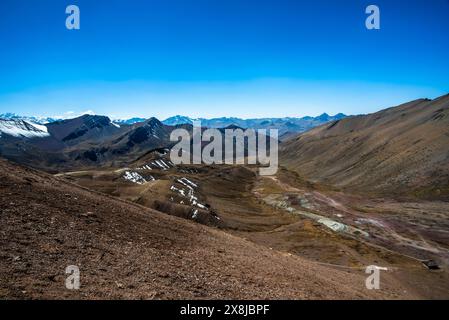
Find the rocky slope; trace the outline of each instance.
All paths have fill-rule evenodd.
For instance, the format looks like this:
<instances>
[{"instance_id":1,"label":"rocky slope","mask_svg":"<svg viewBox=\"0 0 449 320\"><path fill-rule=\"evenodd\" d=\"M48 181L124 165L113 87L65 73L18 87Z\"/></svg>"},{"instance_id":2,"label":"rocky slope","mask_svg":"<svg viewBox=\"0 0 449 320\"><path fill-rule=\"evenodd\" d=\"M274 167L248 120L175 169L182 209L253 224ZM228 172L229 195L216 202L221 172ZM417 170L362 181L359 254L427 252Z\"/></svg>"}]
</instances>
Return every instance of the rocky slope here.
<instances>
[{"instance_id":1,"label":"rocky slope","mask_svg":"<svg viewBox=\"0 0 449 320\"><path fill-rule=\"evenodd\" d=\"M415 196L437 199L449 199L449 94L434 100L422 99L367 115L351 117L320 126L289 140L280 146L280 163L296 171L308 179L357 192Z\"/></svg>"},{"instance_id":2,"label":"rocky slope","mask_svg":"<svg viewBox=\"0 0 449 320\"><path fill-rule=\"evenodd\" d=\"M365 273L357 271L342 271L322 266L299 257L281 253L214 229L177 218L125 201L87 190L44 173L0 160L0 205L2 209L0 217L0 298L79 298L83 299L104 298L141 298L145 299L194 298L214 298L253 299L260 298L315 299L416 298L393 279L388 279L381 291L370 291L365 288ZM65 270L68 265L78 265L81 273L81 289L73 291L65 288Z\"/></svg>"}]
</instances>

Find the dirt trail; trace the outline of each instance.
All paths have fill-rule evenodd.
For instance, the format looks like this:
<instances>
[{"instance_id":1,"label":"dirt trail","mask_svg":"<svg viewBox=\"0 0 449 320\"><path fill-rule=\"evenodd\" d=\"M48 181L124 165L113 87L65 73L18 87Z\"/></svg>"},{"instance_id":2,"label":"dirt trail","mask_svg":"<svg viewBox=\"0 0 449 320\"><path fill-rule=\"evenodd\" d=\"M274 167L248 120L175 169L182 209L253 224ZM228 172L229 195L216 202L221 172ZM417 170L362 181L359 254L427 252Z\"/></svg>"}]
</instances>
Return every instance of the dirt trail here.
<instances>
[{"instance_id":1,"label":"dirt trail","mask_svg":"<svg viewBox=\"0 0 449 320\"><path fill-rule=\"evenodd\" d=\"M331 218L329 223L324 223L333 233L332 239L335 252L344 252L348 255L348 250L355 249L356 254L352 253L353 261L338 258L338 254L332 255L320 245L320 239L324 234L315 233L313 243L309 242L310 223L304 222L299 222L279 227L272 231L273 236L282 236L289 242L294 231L297 235L297 245L302 249L298 254L302 255L308 247L313 248L313 257L320 265L332 267L344 270L363 270L366 264L380 264L387 267L391 275L415 286L419 283L419 291L438 298L448 297L448 286L449 276L444 263L449 251L440 244L422 235L419 229L407 228L405 223L400 224L396 219L403 218L406 223L409 219L406 215L400 216L402 208L412 207L419 210L422 206L412 206L406 203L392 202L394 200L365 200L358 197L330 191L329 193L301 186L297 187L289 183L297 183L283 174L279 177L258 177L258 181L252 190L255 197L278 210L279 214L286 212L319 223L323 223L320 217ZM442 269L435 273L426 269L422 262L433 259L438 259L443 262ZM398 215L376 214L378 204L398 208ZM344 224L356 227L349 235L356 241L348 242L343 238L348 234ZM359 227L369 232L369 236L361 236L362 232L357 232ZM356 208L371 208L369 212L354 210L354 203ZM291 243L290 248L294 249L295 245ZM272 186L270 182L274 182L276 186Z\"/></svg>"},{"instance_id":2,"label":"dirt trail","mask_svg":"<svg viewBox=\"0 0 449 320\"><path fill-rule=\"evenodd\" d=\"M336 215L349 214L352 218L352 223L359 221L366 221L369 223L375 223L377 227L382 228L384 232L397 241L398 246L406 246L432 253L438 254L443 252L446 253L447 251L436 244L432 244L415 231L416 239L412 239L398 233L394 228L377 216L371 216L358 212L347 207L329 196L318 191L312 190L313 191L302 190L292 186L285 182L281 181L275 176L270 176L268 177L261 177L261 179L268 179L275 182L286 194L294 192L300 195L309 195L313 198L312 202L320 203L336 209L341 213ZM393 251L399 254L402 254L415 260L419 261L422 259L396 251ZM313 220L314 217L301 210L295 210L299 213L304 213L305 217L309 215ZM365 239L361 239L361 241L366 241ZM361 220L360 217L364 217Z\"/></svg>"}]
</instances>

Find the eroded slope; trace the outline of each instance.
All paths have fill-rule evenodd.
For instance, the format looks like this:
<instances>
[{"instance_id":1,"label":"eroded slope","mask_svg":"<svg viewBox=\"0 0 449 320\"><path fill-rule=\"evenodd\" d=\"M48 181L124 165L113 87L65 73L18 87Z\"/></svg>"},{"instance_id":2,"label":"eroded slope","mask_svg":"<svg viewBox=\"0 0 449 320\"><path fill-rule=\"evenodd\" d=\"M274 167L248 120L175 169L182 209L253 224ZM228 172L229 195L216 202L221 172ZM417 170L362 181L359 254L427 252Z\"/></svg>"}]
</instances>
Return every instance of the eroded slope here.
<instances>
[{"instance_id":1,"label":"eroded slope","mask_svg":"<svg viewBox=\"0 0 449 320\"><path fill-rule=\"evenodd\" d=\"M391 278L383 290L377 292L365 290L365 278L363 274L334 270L297 257L283 254L252 243L226 233L163 214L141 206L90 191L37 171L18 166L0 159L0 206L2 210L0 217L0 296L4 298L233 298L240 299L263 298L378 298L417 297L409 294ZM65 277L64 270L69 265L79 265L81 273L81 289L77 291L67 290L64 285Z\"/></svg>"}]
</instances>

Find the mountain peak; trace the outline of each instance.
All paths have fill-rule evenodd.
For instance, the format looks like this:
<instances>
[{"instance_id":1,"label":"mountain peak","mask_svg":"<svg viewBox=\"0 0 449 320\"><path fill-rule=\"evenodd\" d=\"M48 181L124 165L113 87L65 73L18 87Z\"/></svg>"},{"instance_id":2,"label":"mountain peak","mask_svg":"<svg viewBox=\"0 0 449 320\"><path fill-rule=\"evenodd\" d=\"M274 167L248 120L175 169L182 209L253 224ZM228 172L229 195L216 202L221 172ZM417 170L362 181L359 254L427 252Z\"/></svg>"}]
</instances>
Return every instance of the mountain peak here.
<instances>
[{"instance_id":1,"label":"mountain peak","mask_svg":"<svg viewBox=\"0 0 449 320\"><path fill-rule=\"evenodd\" d=\"M162 126L162 124L157 118L153 117L152 117L145 121L146 124L152 126Z\"/></svg>"},{"instance_id":2,"label":"mountain peak","mask_svg":"<svg viewBox=\"0 0 449 320\"><path fill-rule=\"evenodd\" d=\"M316 120L323 121L327 121L326 122L330 120L330 116L326 113L324 113L319 116L314 119Z\"/></svg>"},{"instance_id":3,"label":"mountain peak","mask_svg":"<svg viewBox=\"0 0 449 320\"><path fill-rule=\"evenodd\" d=\"M348 116L342 113L339 113L333 116L334 121L335 120L340 120L347 117Z\"/></svg>"},{"instance_id":4,"label":"mountain peak","mask_svg":"<svg viewBox=\"0 0 449 320\"><path fill-rule=\"evenodd\" d=\"M180 115L176 115L172 117L170 117L168 118L163 121L162 122L167 125L171 125L172 126L182 124L192 124L194 120L189 117Z\"/></svg>"}]
</instances>

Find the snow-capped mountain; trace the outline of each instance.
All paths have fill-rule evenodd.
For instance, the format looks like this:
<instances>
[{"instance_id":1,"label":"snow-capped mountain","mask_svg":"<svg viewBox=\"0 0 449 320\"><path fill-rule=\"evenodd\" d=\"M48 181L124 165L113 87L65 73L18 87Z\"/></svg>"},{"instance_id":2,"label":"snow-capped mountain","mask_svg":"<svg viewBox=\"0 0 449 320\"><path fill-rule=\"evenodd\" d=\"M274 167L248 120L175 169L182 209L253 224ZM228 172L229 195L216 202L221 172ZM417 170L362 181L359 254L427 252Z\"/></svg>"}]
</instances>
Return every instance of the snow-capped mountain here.
<instances>
[{"instance_id":1,"label":"snow-capped mountain","mask_svg":"<svg viewBox=\"0 0 449 320\"><path fill-rule=\"evenodd\" d=\"M32 164L36 167L58 171L93 165L109 165L126 164L138 158L152 150L169 147L172 143L169 136L173 130L177 129L177 125L189 126L196 119L180 116L174 117L165 124L154 118L147 119L139 118L128 119L118 123L105 116L86 114L75 118L63 119L46 119L30 117L22 117L12 113L0 115L6 119L0 119L0 156L22 163ZM278 129L280 139L285 140L299 133L321 124L345 116L339 115L332 117L328 115L322 115L319 119L282 118L249 119L231 118L199 119L204 127L224 129L231 128ZM36 122L49 122L44 125Z\"/></svg>"},{"instance_id":2,"label":"snow-capped mountain","mask_svg":"<svg viewBox=\"0 0 449 320\"><path fill-rule=\"evenodd\" d=\"M18 138L40 138L49 136L49 134L46 126L34 123L29 122L24 120L12 119L0 119L0 136L6 135Z\"/></svg>"},{"instance_id":3,"label":"snow-capped mountain","mask_svg":"<svg viewBox=\"0 0 449 320\"><path fill-rule=\"evenodd\" d=\"M76 118L64 120L46 117L22 116L12 113L0 114L0 119L3 119L2 132L17 137L22 136L24 137L37 136L57 135L54 129L61 126L68 130L73 126L79 130L71 134L77 137L88 131L84 128L78 128L78 121L89 121L83 125L89 127L93 121L95 127L101 124L106 127L112 127L119 130L122 126L129 127L140 124L145 124L148 120L144 118L137 117L112 121L107 117L102 116L84 115ZM178 115L168 118L160 123L165 125L172 126L187 124L192 124L198 119L203 127L214 128L227 128L231 126L236 126L244 129L248 128L259 129L279 129L279 136L285 136L306 131L312 128L328 122L342 119L347 116L341 113L332 116L325 113L316 117L305 117L299 118L293 117L277 118L244 119L233 117L224 117L208 119L203 118L195 119L186 116ZM106 133L113 133L116 131L109 128L99 136L103 137ZM30 127L37 128L38 132L33 129L29 130ZM42 125L47 125L50 131L44 131L48 128ZM143 132L144 126L138 130Z\"/></svg>"},{"instance_id":4,"label":"snow-capped mountain","mask_svg":"<svg viewBox=\"0 0 449 320\"><path fill-rule=\"evenodd\" d=\"M22 120L33 123L37 124L41 124L41 125L54 122L58 120L58 119L53 118L49 117L45 117L25 116L21 116L14 113L8 113L10 112L6 113L0 114L0 119L13 120Z\"/></svg>"},{"instance_id":5,"label":"snow-capped mountain","mask_svg":"<svg viewBox=\"0 0 449 320\"><path fill-rule=\"evenodd\" d=\"M163 121L164 124L168 125L172 125L172 126L176 125L185 124L192 124L195 119L190 118L190 117L178 115L172 117L170 117Z\"/></svg>"},{"instance_id":6,"label":"snow-capped mountain","mask_svg":"<svg viewBox=\"0 0 449 320\"><path fill-rule=\"evenodd\" d=\"M124 165L153 149L164 148L170 145L170 134L176 127L163 125L156 117L130 125L118 125L105 116L87 114L74 118L59 120L43 125L32 122L28 120L18 119L18 115L8 114L9 119L0 119L0 156L18 162L46 169L62 170L78 166L82 167L97 164L112 164L120 162Z\"/></svg>"},{"instance_id":7,"label":"snow-capped mountain","mask_svg":"<svg viewBox=\"0 0 449 320\"><path fill-rule=\"evenodd\" d=\"M343 119L347 116L341 113L331 116L324 112L322 115L315 117L308 116L299 118L297 117L273 118L247 119L232 117L224 117L207 119L203 118L194 119L186 116L178 115L165 119L162 123L166 125L173 126L185 124L193 124L194 121L201 121L202 126L212 128L225 128L234 125L243 128L266 129L278 129L280 134L291 133L297 133L306 131L314 127L327 122ZM63 120L49 117L22 116L12 113L0 114L0 119L17 120L23 120L30 123L41 124L48 124ZM127 119L117 119L110 122L117 127L124 125L132 125L145 122L148 119L140 117L135 117Z\"/></svg>"}]
</instances>

